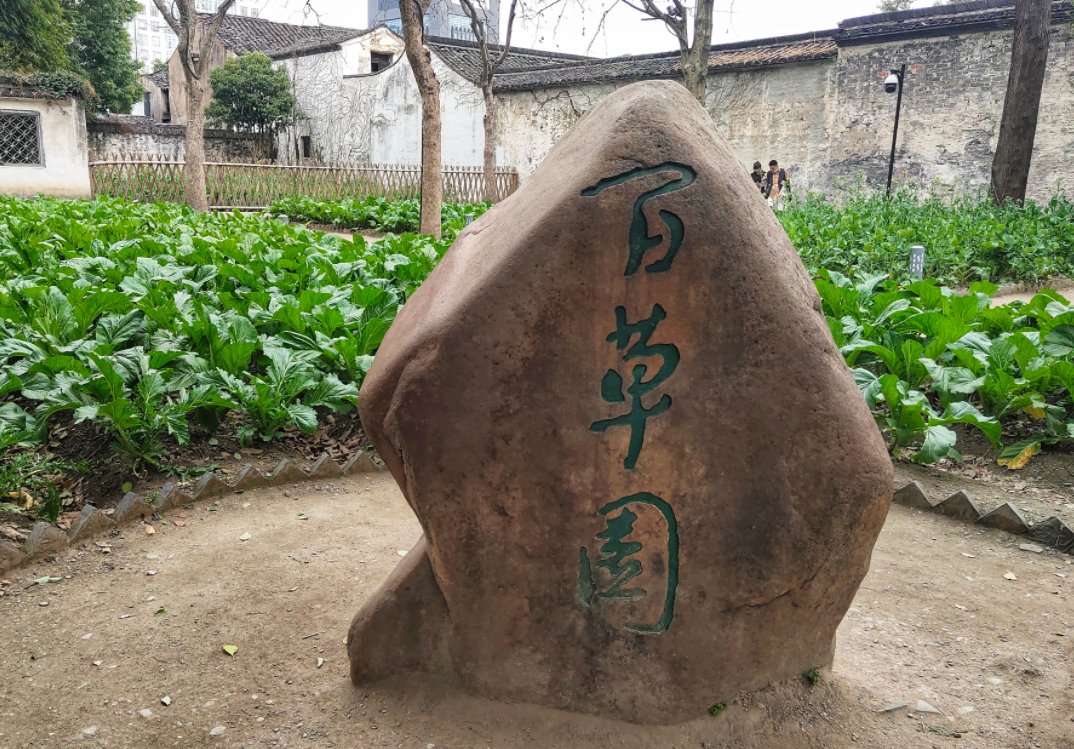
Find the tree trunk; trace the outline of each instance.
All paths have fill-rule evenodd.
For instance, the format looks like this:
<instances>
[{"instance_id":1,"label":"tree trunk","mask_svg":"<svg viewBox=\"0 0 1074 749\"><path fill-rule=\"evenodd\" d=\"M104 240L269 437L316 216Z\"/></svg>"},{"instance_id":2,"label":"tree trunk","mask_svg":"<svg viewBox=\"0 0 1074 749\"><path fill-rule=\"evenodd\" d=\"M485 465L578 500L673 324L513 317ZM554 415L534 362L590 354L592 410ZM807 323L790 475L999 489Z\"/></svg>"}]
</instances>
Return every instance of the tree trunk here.
<instances>
[{"instance_id":1,"label":"tree trunk","mask_svg":"<svg viewBox=\"0 0 1074 749\"><path fill-rule=\"evenodd\" d=\"M485 114L483 118L484 132L484 147L483 156L485 195L485 200L496 203L500 198L495 174L496 158L496 142L495 101L491 85L487 83L484 87Z\"/></svg>"},{"instance_id":2,"label":"tree trunk","mask_svg":"<svg viewBox=\"0 0 1074 749\"><path fill-rule=\"evenodd\" d=\"M1011 63L997 147L992 166L992 185L996 204L1001 205L1010 200L1020 203L1024 202L1027 187L1050 39L1051 0L1015 0L1015 24Z\"/></svg>"},{"instance_id":3,"label":"tree trunk","mask_svg":"<svg viewBox=\"0 0 1074 749\"><path fill-rule=\"evenodd\" d=\"M713 10L714 0L698 0L695 20L693 45L688 45L680 38L680 57L684 78L684 85L701 104L705 107L708 64L710 54L713 19Z\"/></svg>"},{"instance_id":4,"label":"tree trunk","mask_svg":"<svg viewBox=\"0 0 1074 749\"><path fill-rule=\"evenodd\" d=\"M203 103L204 93L202 81L188 76L187 81L187 109L188 117L185 138L185 163L184 170L186 203L195 210L204 212L209 210L207 196L205 172L204 130L205 118Z\"/></svg>"},{"instance_id":5,"label":"tree trunk","mask_svg":"<svg viewBox=\"0 0 1074 749\"><path fill-rule=\"evenodd\" d=\"M423 44L423 8L412 0L402 0L399 4L406 53L422 99L421 189L421 207L419 232L440 238L441 234L441 215L442 193L440 87L432 67L431 56Z\"/></svg>"}]
</instances>

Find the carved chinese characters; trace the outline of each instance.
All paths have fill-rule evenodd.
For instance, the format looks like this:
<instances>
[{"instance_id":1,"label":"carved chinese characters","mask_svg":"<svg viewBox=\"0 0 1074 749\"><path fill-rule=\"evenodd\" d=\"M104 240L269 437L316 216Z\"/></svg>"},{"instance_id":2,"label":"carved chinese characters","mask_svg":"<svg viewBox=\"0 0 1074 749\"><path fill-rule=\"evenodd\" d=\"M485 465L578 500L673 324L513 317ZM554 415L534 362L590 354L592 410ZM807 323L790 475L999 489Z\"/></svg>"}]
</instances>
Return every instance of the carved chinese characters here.
<instances>
[{"instance_id":1,"label":"carved chinese characters","mask_svg":"<svg viewBox=\"0 0 1074 749\"><path fill-rule=\"evenodd\" d=\"M620 89L584 116L514 194L472 224L399 313L361 390L363 425L421 523L424 537L355 618L347 643L355 683L426 669L450 669L469 692L507 702L528 702L638 722L673 723L703 715L710 705L830 662L836 628L858 587L890 501L892 474L885 447L819 312L819 299L786 236L704 111L678 83L651 82Z\"/></svg>"}]
</instances>

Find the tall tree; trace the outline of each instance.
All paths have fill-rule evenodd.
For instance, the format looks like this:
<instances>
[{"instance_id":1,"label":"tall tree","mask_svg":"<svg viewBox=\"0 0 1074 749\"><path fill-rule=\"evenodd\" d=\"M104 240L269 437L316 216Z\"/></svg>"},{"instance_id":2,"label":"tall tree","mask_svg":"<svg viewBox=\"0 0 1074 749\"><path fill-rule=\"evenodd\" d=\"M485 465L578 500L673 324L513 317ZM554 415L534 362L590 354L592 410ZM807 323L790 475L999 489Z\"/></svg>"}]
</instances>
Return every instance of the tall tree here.
<instances>
[{"instance_id":1,"label":"tall tree","mask_svg":"<svg viewBox=\"0 0 1074 749\"><path fill-rule=\"evenodd\" d=\"M64 18L59 0L0 0L0 68L24 72L51 72L69 69L70 62L66 46L71 32Z\"/></svg>"},{"instance_id":2,"label":"tall tree","mask_svg":"<svg viewBox=\"0 0 1074 749\"><path fill-rule=\"evenodd\" d=\"M406 54L414 75L422 99L421 188L421 206L419 232L440 238L441 234L441 211L443 190L441 156L440 86L432 66L431 55L424 45L424 16L433 0L400 0L399 5Z\"/></svg>"},{"instance_id":3,"label":"tall tree","mask_svg":"<svg viewBox=\"0 0 1074 749\"><path fill-rule=\"evenodd\" d=\"M203 103L209 82L209 65L210 55L227 12L236 0L223 0L206 24L196 10L195 0L170 0L171 8L166 0L152 0L178 38L177 51L185 78L187 120L185 138L185 192L187 204L196 210L208 211L204 161L204 137L205 115Z\"/></svg>"},{"instance_id":4,"label":"tall tree","mask_svg":"<svg viewBox=\"0 0 1074 749\"><path fill-rule=\"evenodd\" d=\"M1051 0L1015 0L1015 23L1011 62L998 141L992 165L992 184L995 203L1002 205L1009 199L1022 204L1026 194L1050 39Z\"/></svg>"},{"instance_id":5,"label":"tall tree","mask_svg":"<svg viewBox=\"0 0 1074 749\"><path fill-rule=\"evenodd\" d=\"M509 53L518 0L511 0L504 45L498 50L493 50L489 43L488 17L484 9L474 0L460 0L463 9L469 17L472 30L475 36L482 59L482 69L479 82L482 92L486 110L483 117L484 137L483 162L486 201L499 201L499 195L495 175L496 149L496 131L495 102L492 82L495 72L502 64Z\"/></svg>"},{"instance_id":6,"label":"tall tree","mask_svg":"<svg viewBox=\"0 0 1074 749\"><path fill-rule=\"evenodd\" d=\"M143 91L139 81L140 63L132 58L130 37L125 27L140 9L138 0L63 0L64 13L70 21L72 37L68 47L72 69L88 79L97 93L98 100L94 105L102 111L128 114L133 104L142 99Z\"/></svg>"},{"instance_id":7,"label":"tall tree","mask_svg":"<svg viewBox=\"0 0 1074 749\"><path fill-rule=\"evenodd\" d=\"M658 0L621 0L619 1L654 20L662 21L670 32L676 37L680 50L680 62L686 87L704 107L705 101L707 76L713 24L713 12L714 0L697 0L694 12L693 34L691 40L690 15L689 10L682 0L671 0L671 4L663 11L658 6Z\"/></svg>"}]
</instances>

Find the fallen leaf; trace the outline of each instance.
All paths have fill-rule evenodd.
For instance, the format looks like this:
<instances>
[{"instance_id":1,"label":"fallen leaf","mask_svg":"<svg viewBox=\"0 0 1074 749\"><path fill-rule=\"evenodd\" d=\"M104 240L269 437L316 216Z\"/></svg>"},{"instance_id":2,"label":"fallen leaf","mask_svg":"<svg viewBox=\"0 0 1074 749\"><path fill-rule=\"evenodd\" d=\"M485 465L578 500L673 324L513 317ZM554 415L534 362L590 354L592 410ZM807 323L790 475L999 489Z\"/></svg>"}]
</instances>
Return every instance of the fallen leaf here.
<instances>
[{"instance_id":1,"label":"fallen leaf","mask_svg":"<svg viewBox=\"0 0 1074 749\"><path fill-rule=\"evenodd\" d=\"M185 527L186 523L182 520L177 520L173 522L176 527Z\"/></svg>"},{"instance_id":2,"label":"fallen leaf","mask_svg":"<svg viewBox=\"0 0 1074 749\"><path fill-rule=\"evenodd\" d=\"M407 551L405 550L397 550L397 554L400 556L405 556L407 555Z\"/></svg>"},{"instance_id":3,"label":"fallen leaf","mask_svg":"<svg viewBox=\"0 0 1074 749\"><path fill-rule=\"evenodd\" d=\"M166 608L164 607L159 608L154 614L154 616L161 616L165 614L166 612Z\"/></svg>"},{"instance_id":4,"label":"fallen leaf","mask_svg":"<svg viewBox=\"0 0 1074 749\"><path fill-rule=\"evenodd\" d=\"M211 446L217 446L219 443L218 439L214 438L210 438L207 443Z\"/></svg>"},{"instance_id":5,"label":"fallen leaf","mask_svg":"<svg viewBox=\"0 0 1074 749\"><path fill-rule=\"evenodd\" d=\"M248 532L242 534L239 538L240 541L246 541L251 539L252 535Z\"/></svg>"},{"instance_id":6,"label":"fallen leaf","mask_svg":"<svg viewBox=\"0 0 1074 749\"><path fill-rule=\"evenodd\" d=\"M1008 572L1003 575L1005 579L1013 581L1013 580L1017 580L1017 578L1012 572Z\"/></svg>"},{"instance_id":7,"label":"fallen leaf","mask_svg":"<svg viewBox=\"0 0 1074 749\"><path fill-rule=\"evenodd\" d=\"M231 645L223 645L223 651L230 656L234 656L237 652L238 649L237 646Z\"/></svg>"},{"instance_id":8,"label":"fallen leaf","mask_svg":"<svg viewBox=\"0 0 1074 749\"><path fill-rule=\"evenodd\" d=\"M132 483L128 482L124 482L121 486L121 490L124 494L130 492L132 489Z\"/></svg>"},{"instance_id":9,"label":"fallen leaf","mask_svg":"<svg viewBox=\"0 0 1074 749\"><path fill-rule=\"evenodd\" d=\"M146 535L151 535L155 534L156 530L153 526L146 526L145 531Z\"/></svg>"},{"instance_id":10,"label":"fallen leaf","mask_svg":"<svg viewBox=\"0 0 1074 749\"><path fill-rule=\"evenodd\" d=\"M997 464L1006 466L1010 470L1019 470L1025 467L1030 461L1032 457L1040 453L1042 448L1040 443L1031 443L1018 453L1007 458L997 458Z\"/></svg>"}]
</instances>

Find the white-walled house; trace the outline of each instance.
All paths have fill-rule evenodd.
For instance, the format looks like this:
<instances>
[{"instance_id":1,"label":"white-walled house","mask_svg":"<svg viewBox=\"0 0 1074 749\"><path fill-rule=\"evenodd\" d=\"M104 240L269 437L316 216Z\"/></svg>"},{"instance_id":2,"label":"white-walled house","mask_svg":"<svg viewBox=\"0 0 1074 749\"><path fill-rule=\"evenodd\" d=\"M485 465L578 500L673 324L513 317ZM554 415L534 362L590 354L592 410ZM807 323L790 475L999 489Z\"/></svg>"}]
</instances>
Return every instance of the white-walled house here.
<instances>
[{"instance_id":1,"label":"white-walled house","mask_svg":"<svg viewBox=\"0 0 1074 749\"><path fill-rule=\"evenodd\" d=\"M0 194L28 197L39 194L52 197L73 198L90 198L90 189L85 109L81 98L62 98L30 85L0 83Z\"/></svg>"},{"instance_id":2,"label":"white-walled house","mask_svg":"<svg viewBox=\"0 0 1074 749\"><path fill-rule=\"evenodd\" d=\"M294 92L304 117L298 124L298 137L308 139L315 157L324 162L420 164L421 140L421 100L408 59L401 54L393 64L379 71L362 71L347 54L347 43L338 49L284 60L294 82ZM442 161L445 165L481 166L483 157L483 119L485 107L480 88L480 51L474 42L428 36L427 44L441 91ZM523 49L512 50L501 68L503 72L575 65L587 59L579 56ZM366 37L359 37L351 43L361 44Z\"/></svg>"}]
</instances>

